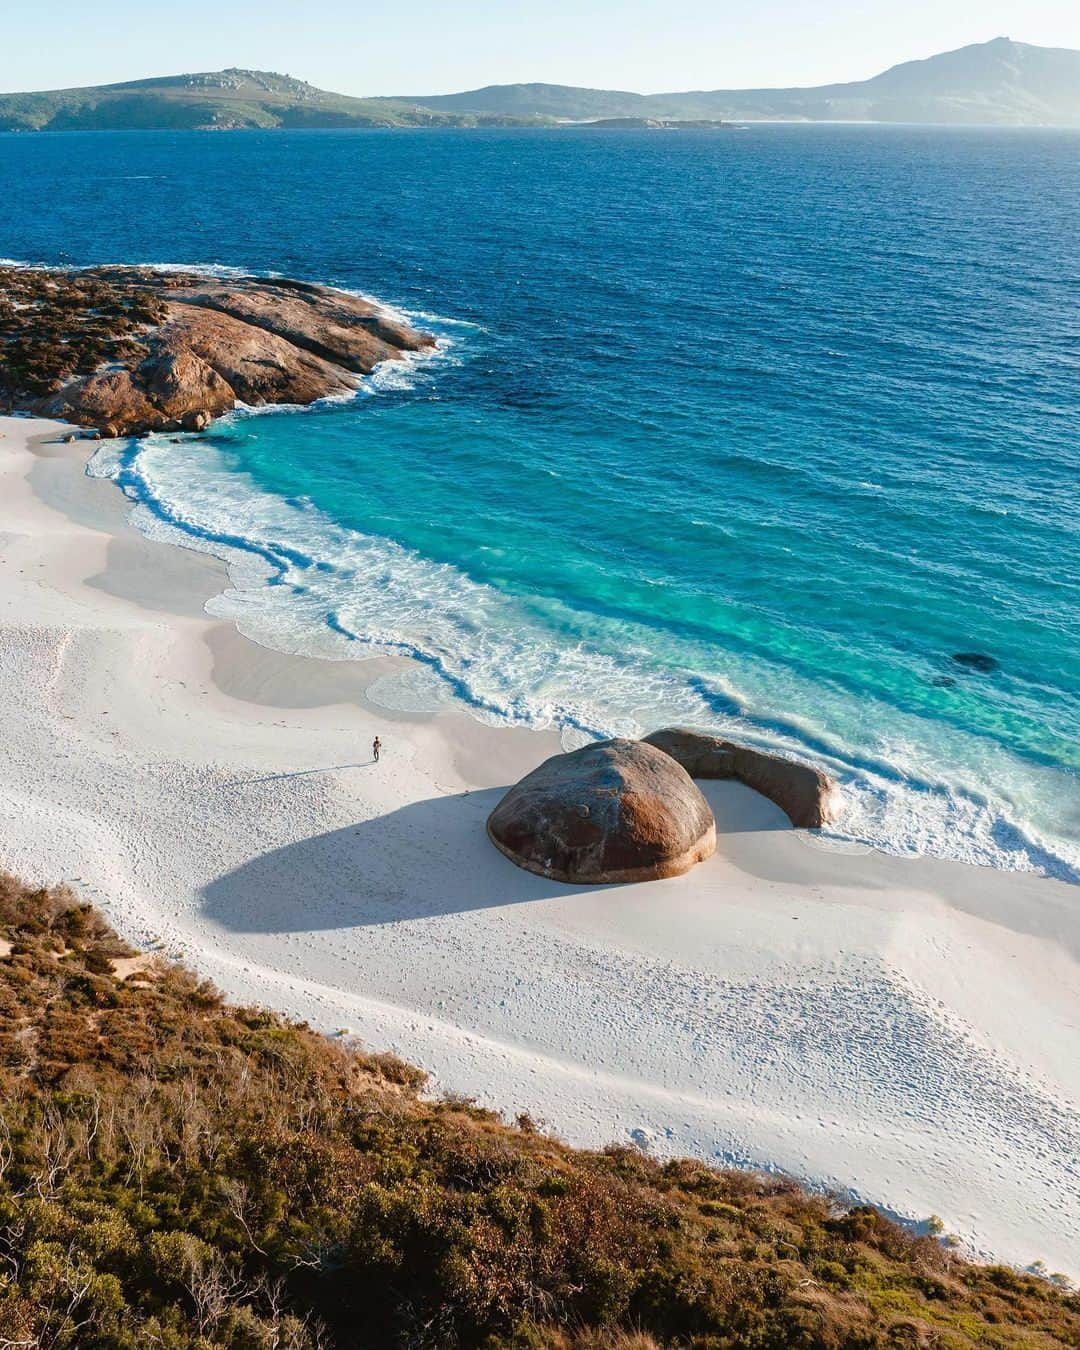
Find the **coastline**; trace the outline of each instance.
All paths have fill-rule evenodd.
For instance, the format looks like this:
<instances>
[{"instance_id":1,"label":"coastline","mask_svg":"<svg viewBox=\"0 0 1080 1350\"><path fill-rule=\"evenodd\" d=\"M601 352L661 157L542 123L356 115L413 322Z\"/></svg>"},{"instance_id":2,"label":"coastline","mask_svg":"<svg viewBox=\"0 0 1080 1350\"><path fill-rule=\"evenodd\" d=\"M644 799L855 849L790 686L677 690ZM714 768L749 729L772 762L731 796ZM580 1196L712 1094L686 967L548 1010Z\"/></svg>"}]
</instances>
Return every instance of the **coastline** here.
<instances>
[{"instance_id":1,"label":"coastline","mask_svg":"<svg viewBox=\"0 0 1080 1350\"><path fill-rule=\"evenodd\" d=\"M332 1032L346 1028L373 1049L392 1049L433 1072L436 1085L545 1122L573 1143L638 1142L657 1153L779 1168L814 1184L839 1187L914 1221L937 1213L972 1253L1080 1274L1080 1057L1077 1053L1079 924L1073 888L1032 876L827 847L787 828L774 807L734 783L705 785L719 822L718 856L686 876L645 886L576 890L521 873L488 846L482 825L499 789L560 748L556 733L486 727L452 706L426 717L392 712L365 696L374 680L409 668L403 657L334 663L268 651L202 611L226 579L216 560L146 539L126 522L128 504L112 483L83 475L87 445L60 445L61 425L2 418L0 636L9 733L0 770L0 862L29 881L70 881L137 945L156 941L237 998L270 1004ZM376 730L387 750L377 772L366 760Z\"/></svg>"}]
</instances>

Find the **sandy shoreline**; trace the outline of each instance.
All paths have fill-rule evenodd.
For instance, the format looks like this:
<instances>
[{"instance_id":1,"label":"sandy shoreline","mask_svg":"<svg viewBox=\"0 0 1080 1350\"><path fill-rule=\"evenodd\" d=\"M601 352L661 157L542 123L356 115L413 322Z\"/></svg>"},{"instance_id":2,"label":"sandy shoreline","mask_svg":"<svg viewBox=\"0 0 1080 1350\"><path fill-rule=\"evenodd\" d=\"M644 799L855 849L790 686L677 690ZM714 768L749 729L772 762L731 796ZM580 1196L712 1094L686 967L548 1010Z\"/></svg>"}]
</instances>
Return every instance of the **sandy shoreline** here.
<instances>
[{"instance_id":1,"label":"sandy shoreline","mask_svg":"<svg viewBox=\"0 0 1080 1350\"><path fill-rule=\"evenodd\" d=\"M636 888L569 889L520 872L488 845L481 826L500 789L559 747L555 734L488 728L452 706L427 717L392 712L365 697L369 685L406 668L398 659L327 663L259 648L202 610L227 580L216 560L144 539L126 521L127 505L113 484L83 475L87 445L61 445L58 425L0 418L0 684L7 732L0 761L0 864L30 880L70 880L135 943L160 942L236 997L274 1005L330 1031L347 1028L372 1048L393 1048L434 1073L438 1085L544 1121L573 1143L637 1140L656 1152L778 1167L817 1184L836 1185L915 1221L937 1213L974 1253L1080 1273L1080 892L1057 882L940 862L830 849L791 830L774 806L733 783L710 787L721 839L717 857L685 877ZM386 748L377 770L367 761L376 730Z\"/></svg>"}]
</instances>

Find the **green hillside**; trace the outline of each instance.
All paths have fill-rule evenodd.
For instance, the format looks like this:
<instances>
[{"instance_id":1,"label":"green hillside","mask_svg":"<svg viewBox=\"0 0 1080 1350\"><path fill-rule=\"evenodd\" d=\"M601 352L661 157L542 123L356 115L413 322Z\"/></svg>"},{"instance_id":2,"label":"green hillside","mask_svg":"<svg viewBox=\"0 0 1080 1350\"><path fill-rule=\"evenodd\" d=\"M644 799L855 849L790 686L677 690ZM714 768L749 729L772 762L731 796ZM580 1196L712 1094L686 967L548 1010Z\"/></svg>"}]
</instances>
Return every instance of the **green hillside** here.
<instances>
[{"instance_id":1,"label":"green hillside","mask_svg":"<svg viewBox=\"0 0 1080 1350\"><path fill-rule=\"evenodd\" d=\"M64 891L30 890L0 873L0 1346L64 1350L565 1350L969 1350L1060 1350L1080 1344L1080 1296L1032 1274L967 1262L930 1236L913 1236L871 1209L811 1195L783 1177L717 1170L691 1160L657 1161L632 1148L577 1152L548 1137L524 1116L512 1127L468 1101L423 1094L424 1074L392 1056L369 1055L264 1010L234 1007L183 967L131 953L96 913Z\"/></svg>"},{"instance_id":2,"label":"green hillside","mask_svg":"<svg viewBox=\"0 0 1080 1350\"><path fill-rule=\"evenodd\" d=\"M544 84L497 85L457 94L411 97L406 101L444 112L504 113L519 117L536 115L565 120L620 118L758 120L824 120L1004 125L1080 125L1080 51L1033 46L1001 38L895 66L867 80L807 88L767 88L642 94Z\"/></svg>"},{"instance_id":3,"label":"green hillside","mask_svg":"<svg viewBox=\"0 0 1080 1350\"><path fill-rule=\"evenodd\" d=\"M871 79L811 88L716 90L651 94L540 84L495 85L462 93L384 98L357 98L325 91L287 75L239 69L171 76L89 88L0 95L0 131L67 130L161 130L290 128L523 126L633 118L649 123L769 120L823 120L1004 125L1080 125L1080 52L1038 47L1000 38L890 68Z\"/></svg>"},{"instance_id":4,"label":"green hillside","mask_svg":"<svg viewBox=\"0 0 1080 1350\"><path fill-rule=\"evenodd\" d=\"M427 109L403 101L360 99L324 91L290 76L234 68L217 72L178 75L89 88L0 95L0 131L73 130L235 130L259 128L337 128L358 127L516 125L540 120L531 115Z\"/></svg>"}]
</instances>

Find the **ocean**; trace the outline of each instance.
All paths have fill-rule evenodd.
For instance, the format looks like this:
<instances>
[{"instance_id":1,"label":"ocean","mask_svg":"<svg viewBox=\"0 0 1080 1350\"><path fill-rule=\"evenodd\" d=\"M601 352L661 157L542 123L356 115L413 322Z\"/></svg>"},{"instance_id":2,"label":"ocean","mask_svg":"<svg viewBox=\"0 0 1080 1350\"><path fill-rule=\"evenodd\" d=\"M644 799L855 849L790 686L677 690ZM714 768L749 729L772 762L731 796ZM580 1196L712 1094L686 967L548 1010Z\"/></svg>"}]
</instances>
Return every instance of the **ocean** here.
<instances>
[{"instance_id":1,"label":"ocean","mask_svg":"<svg viewBox=\"0 0 1080 1350\"><path fill-rule=\"evenodd\" d=\"M202 437L162 435L104 448L92 466L128 491L143 529L228 558L232 585L209 606L261 643L346 660L394 650L416 658L405 674L375 682L373 700L419 711L456 700L487 721L561 727L565 745L684 721L815 760L842 779L847 804L838 839L1080 879L1080 132L1037 130L772 125L720 132L537 130L0 134L0 254L33 263L160 262L281 273L373 294L440 338L435 356L378 370L354 400L225 419Z\"/></svg>"}]
</instances>

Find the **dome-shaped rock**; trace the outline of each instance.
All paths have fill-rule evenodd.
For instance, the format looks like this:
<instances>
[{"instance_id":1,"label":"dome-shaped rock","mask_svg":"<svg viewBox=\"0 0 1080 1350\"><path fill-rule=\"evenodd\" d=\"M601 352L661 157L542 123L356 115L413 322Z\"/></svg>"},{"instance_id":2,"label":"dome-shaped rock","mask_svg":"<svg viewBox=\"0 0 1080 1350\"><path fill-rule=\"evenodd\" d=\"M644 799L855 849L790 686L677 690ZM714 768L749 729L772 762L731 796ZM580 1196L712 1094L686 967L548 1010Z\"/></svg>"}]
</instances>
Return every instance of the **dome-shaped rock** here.
<instances>
[{"instance_id":1,"label":"dome-shaped rock","mask_svg":"<svg viewBox=\"0 0 1080 1350\"><path fill-rule=\"evenodd\" d=\"M671 757L644 742L619 739L598 743L547 760L508 791L488 819L488 835L505 856L527 870L562 882L584 884L642 881L678 875L715 852L715 823L708 803L685 770Z\"/></svg>"},{"instance_id":2,"label":"dome-shaped rock","mask_svg":"<svg viewBox=\"0 0 1080 1350\"><path fill-rule=\"evenodd\" d=\"M839 813L841 802L839 788L827 774L813 766L743 746L688 728L674 727L658 731L645 738L645 743L657 747L672 757L695 779L735 779L772 800L784 811L796 827L818 828L834 820Z\"/></svg>"}]
</instances>

